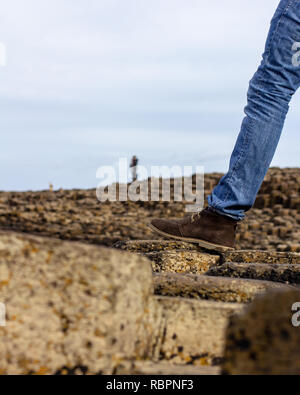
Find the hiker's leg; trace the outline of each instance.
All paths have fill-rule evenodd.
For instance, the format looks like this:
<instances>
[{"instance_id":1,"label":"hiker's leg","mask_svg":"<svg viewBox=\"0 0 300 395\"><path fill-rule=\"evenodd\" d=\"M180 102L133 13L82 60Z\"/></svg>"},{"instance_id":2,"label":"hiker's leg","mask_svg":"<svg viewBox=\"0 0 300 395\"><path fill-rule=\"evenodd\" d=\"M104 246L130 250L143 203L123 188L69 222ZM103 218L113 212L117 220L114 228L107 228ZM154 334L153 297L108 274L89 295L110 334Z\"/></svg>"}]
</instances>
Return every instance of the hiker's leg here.
<instances>
[{"instance_id":1,"label":"hiker's leg","mask_svg":"<svg viewBox=\"0 0 300 395\"><path fill-rule=\"evenodd\" d=\"M244 218L244 213L252 207L259 189L272 160L281 134L291 98L300 84L300 0L281 0L272 21L262 62L258 70L250 82L248 94L248 103L245 109L245 116L230 162L229 171L221 180L208 199L208 204L221 214L240 220Z\"/></svg>"}]
</instances>

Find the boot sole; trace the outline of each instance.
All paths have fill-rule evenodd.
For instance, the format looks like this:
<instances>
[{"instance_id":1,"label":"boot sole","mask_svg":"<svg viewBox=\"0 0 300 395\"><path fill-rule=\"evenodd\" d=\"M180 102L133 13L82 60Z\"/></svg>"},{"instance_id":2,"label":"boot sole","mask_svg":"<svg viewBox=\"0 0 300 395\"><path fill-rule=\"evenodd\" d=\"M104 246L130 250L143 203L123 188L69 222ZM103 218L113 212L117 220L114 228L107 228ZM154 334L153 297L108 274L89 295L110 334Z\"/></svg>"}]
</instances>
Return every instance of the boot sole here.
<instances>
[{"instance_id":1,"label":"boot sole","mask_svg":"<svg viewBox=\"0 0 300 395\"><path fill-rule=\"evenodd\" d=\"M162 231L151 224L148 224L149 228L156 233L157 233L165 237L177 240L195 244L198 244L199 246L209 250L224 252L228 251L232 251L235 249L233 248L224 246L208 242L200 239L190 238L172 235Z\"/></svg>"}]
</instances>

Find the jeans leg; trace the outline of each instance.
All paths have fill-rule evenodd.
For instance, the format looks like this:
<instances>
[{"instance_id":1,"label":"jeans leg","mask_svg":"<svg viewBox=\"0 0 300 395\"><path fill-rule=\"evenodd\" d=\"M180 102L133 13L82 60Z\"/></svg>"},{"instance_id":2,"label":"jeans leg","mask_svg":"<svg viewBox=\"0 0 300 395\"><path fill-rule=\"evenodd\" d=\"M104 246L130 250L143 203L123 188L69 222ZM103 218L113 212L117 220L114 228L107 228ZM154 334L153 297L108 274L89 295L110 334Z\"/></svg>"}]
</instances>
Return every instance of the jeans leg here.
<instances>
[{"instance_id":1,"label":"jeans leg","mask_svg":"<svg viewBox=\"0 0 300 395\"><path fill-rule=\"evenodd\" d=\"M245 214L253 205L260 187L273 158L284 124L285 119L288 112L290 100L300 84L300 34L300 0L281 0L281 1L271 22L271 26L261 64L250 82L248 93L248 101L245 111L246 116L243 121L241 128L230 162L228 173L224 176L208 198L208 204L221 214L240 220L244 218Z\"/></svg>"}]
</instances>

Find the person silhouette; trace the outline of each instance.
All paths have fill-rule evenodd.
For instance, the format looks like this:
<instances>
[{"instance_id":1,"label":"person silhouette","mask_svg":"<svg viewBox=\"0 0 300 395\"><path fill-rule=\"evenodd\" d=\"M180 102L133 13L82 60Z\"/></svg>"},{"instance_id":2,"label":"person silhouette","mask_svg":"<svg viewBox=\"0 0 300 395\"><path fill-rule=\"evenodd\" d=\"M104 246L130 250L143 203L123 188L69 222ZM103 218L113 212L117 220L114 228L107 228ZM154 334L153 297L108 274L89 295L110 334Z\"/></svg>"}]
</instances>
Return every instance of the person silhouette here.
<instances>
[{"instance_id":1,"label":"person silhouette","mask_svg":"<svg viewBox=\"0 0 300 395\"><path fill-rule=\"evenodd\" d=\"M132 176L132 182L135 182L137 179L138 178L137 171L138 162L139 162L138 158L134 155L132 158L130 165Z\"/></svg>"}]
</instances>

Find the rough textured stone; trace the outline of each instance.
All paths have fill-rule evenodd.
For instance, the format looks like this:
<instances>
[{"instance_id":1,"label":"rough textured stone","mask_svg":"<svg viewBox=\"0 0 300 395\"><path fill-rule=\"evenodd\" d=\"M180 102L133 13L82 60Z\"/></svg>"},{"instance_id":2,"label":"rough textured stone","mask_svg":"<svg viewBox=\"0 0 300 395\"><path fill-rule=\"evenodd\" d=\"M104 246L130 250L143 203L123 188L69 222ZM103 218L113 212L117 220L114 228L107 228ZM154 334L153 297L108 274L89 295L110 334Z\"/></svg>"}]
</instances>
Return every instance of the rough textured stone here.
<instances>
[{"instance_id":1,"label":"rough textured stone","mask_svg":"<svg viewBox=\"0 0 300 395\"><path fill-rule=\"evenodd\" d=\"M220 367L204 366L182 365L177 365L169 363L161 362L141 361L125 362L125 363L118 367L117 374L122 375L195 375L199 376L204 375L220 375Z\"/></svg>"},{"instance_id":2,"label":"rough textured stone","mask_svg":"<svg viewBox=\"0 0 300 395\"><path fill-rule=\"evenodd\" d=\"M223 276L237 278L244 278L277 282L296 284L300 284L300 264L272 264L244 263L226 263L220 266L211 268L207 273L207 275L212 276Z\"/></svg>"},{"instance_id":3,"label":"rough textured stone","mask_svg":"<svg viewBox=\"0 0 300 395\"><path fill-rule=\"evenodd\" d=\"M5 374L52 374L64 368L73 370L80 366L90 373L111 373L124 358L138 358L152 357L154 348L159 338L160 309L153 297L152 273L149 261L140 256L124 252L80 244L0 232L0 301L5 303L7 308L7 327L0 327L0 373Z\"/></svg>"},{"instance_id":4,"label":"rough textured stone","mask_svg":"<svg viewBox=\"0 0 300 395\"><path fill-rule=\"evenodd\" d=\"M240 279L214 277L186 274L161 273L159 274L154 274L154 284L156 295L182 297L187 298L213 300L225 302L246 303L251 302L258 295L272 289L291 289L292 287L265 281L246 280Z\"/></svg>"},{"instance_id":5,"label":"rough textured stone","mask_svg":"<svg viewBox=\"0 0 300 395\"><path fill-rule=\"evenodd\" d=\"M222 357L225 343L225 330L227 326L229 317L241 311L244 306L240 304L224 303L211 301L197 300L192 300L181 298L167 297L157 296L157 300L162 308L165 319L164 334L160 350L160 358L169 361L180 364L185 363L197 365L210 365L219 364Z\"/></svg>"},{"instance_id":6,"label":"rough textured stone","mask_svg":"<svg viewBox=\"0 0 300 395\"><path fill-rule=\"evenodd\" d=\"M118 241L148 239L160 239L159 235L155 235L147 225L152 217L172 218L185 216L185 202L174 201L174 180L171 180L171 202L136 201L112 202L100 203L97 199L95 189L87 190L62 190L56 191L55 187L48 191L26 192L0 192L0 227L4 229L27 232L28 233L56 237L67 240L84 241L90 243L111 246ZM300 168L285 169L271 168L268 172L259 192L255 206L247 215L246 219L239 224L236 247L240 249L256 249L276 251L300 252L300 199L299 195L300 181ZM205 174L204 186L205 198L210 193L223 175L220 173ZM194 175L188 182L192 181L194 190L196 186L196 179ZM192 190L190 185L187 189Z\"/></svg>"},{"instance_id":7,"label":"rough textured stone","mask_svg":"<svg viewBox=\"0 0 300 395\"><path fill-rule=\"evenodd\" d=\"M127 251L140 253L144 255L152 261L152 267L154 272L192 273L199 274L203 274L212 266L216 264L220 261L220 254L209 254L199 247L193 244L173 241L159 241L151 240L149 241L139 241L119 242L115 244L114 248L122 249Z\"/></svg>"},{"instance_id":8,"label":"rough textured stone","mask_svg":"<svg viewBox=\"0 0 300 395\"><path fill-rule=\"evenodd\" d=\"M177 251L173 251L153 252L145 254L152 262L152 267L154 272L190 273L201 274L205 273L213 266L217 264L220 259L219 255L212 255L195 251L183 251L179 250Z\"/></svg>"},{"instance_id":9,"label":"rough textured stone","mask_svg":"<svg viewBox=\"0 0 300 395\"><path fill-rule=\"evenodd\" d=\"M259 298L245 310L243 314L231 318L226 337L225 358L223 365L223 373L228 374L300 374L300 327L294 327L292 324L292 308L293 304L300 301L300 291L291 291L287 292L271 292L264 296Z\"/></svg>"},{"instance_id":10,"label":"rough textured stone","mask_svg":"<svg viewBox=\"0 0 300 395\"><path fill-rule=\"evenodd\" d=\"M274 263L279 264L300 264L300 253L294 253L274 252L251 250L244 250L242 251L228 251L222 254L222 259L221 259L223 263L229 262L246 263L263 263L270 264Z\"/></svg>"},{"instance_id":11,"label":"rough textured stone","mask_svg":"<svg viewBox=\"0 0 300 395\"><path fill-rule=\"evenodd\" d=\"M4 298L8 306L8 328L0 328L0 334L6 341L0 345L0 368L42 374L58 370L60 374L111 371L125 364L124 358L157 358L161 350L160 357L177 363L196 364L217 363L223 355L221 351L215 352L212 345L214 329L208 307L204 310L203 300L190 300L191 297L234 302L251 300L252 283L243 296L238 291L244 280L215 278L199 286L183 276L167 284L160 292L173 298L154 298L152 292L150 263L141 256L109 253L74 244L48 250L49 241L33 239L15 256L16 240L7 238L0 248L0 303ZM153 270L160 272L203 273L208 269L213 274L229 276L228 267L234 267L233 276L285 282L299 282L300 248L300 169L270 169L259 192L255 206L238 226L237 248L253 250L227 252L219 258L206 253L196 245L173 241L162 241L146 226L152 217L172 218L185 216L185 202L174 202L172 190L174 183L171 179L171 202L116 202L98 203L95 190L85 190L29 192L0 192L0 228L109 246L118 241L117 248L145 255L152 259ZM209 194L223 174L205 174L205 196ZM218 311L216 348L223 342L220 322L226 323L226 318ZM130 322L122 331L118 329L118 321L134 317L141 317L138 321ZM178 329L178 345L171 337L174 328ZM96 276L92 276L91 259L96 261ZM199 320L204 344L198 341ZM284 331L273 336L278 340L287 335ZM224 309L225 305L219 301L217 311ZM143 274L144 264L148 267L148 277ZM18 236L23 244L25 236ZM138 241L150 238L156 239L151 241ZM123 264L129 267L123 271ZM45 306L45 299L51 304ZM272 367L272 357L268 363ZM195 176L192 180L195 188ZM262 318L258 315L258 323Z\"/></svg>"},{"instance_id":12,"label":"rough textured stone","mask_svg":"<svg viewBox=\"0 0 300 395\"><path fill-rule=\"evenodd\" d=\"M193 250L197 251L198 249L197 245L189 243L182 242L176 241L152 240L135 240L131 241L124 241L126 242L121 241L116 243L113 247L115 248L138 253L149 253L153 252L182 250L193 251Z\"/></svg>"}]
</instances>

